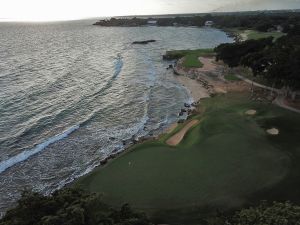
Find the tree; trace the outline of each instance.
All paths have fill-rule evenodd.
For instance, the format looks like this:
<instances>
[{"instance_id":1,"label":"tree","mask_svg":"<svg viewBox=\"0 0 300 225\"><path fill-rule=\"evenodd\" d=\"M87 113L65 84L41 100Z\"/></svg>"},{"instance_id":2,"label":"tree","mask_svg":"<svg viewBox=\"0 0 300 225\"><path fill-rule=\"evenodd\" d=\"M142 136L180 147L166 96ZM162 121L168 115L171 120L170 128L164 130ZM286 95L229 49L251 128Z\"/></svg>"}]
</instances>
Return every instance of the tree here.
<instances>
[{"instance_id":1,"label":"tree","mask_svg":"<svg viewBox=\"0 0 300 225\"><path fill-rule=\"evenodd\" d=\"M289 202L281 203L275 202L271 204L267 204L266 202L262 202L259 206L255 207L251 207L247 209L243 209L235 214L231 220L231 225L300 225L300 207L293 204Z\"/></svg>"},{"instance_id":2,"label":"tree","mask_svg":"<svg viewBox=\"0 0 300 225\"><path fill-rule=\"evenodd\" d=\"M114 209L103 203L100 196L97 194L91 194L79 189L64 189L57 191L50 196L44 196L35 192L27 191L23 193L15 208L8 211L4 217L0 221L0 225L122 225L147 225L151 224L145 214L134 212L127 204L122 206L120 210Z\"/></svg>"}]
</instances>

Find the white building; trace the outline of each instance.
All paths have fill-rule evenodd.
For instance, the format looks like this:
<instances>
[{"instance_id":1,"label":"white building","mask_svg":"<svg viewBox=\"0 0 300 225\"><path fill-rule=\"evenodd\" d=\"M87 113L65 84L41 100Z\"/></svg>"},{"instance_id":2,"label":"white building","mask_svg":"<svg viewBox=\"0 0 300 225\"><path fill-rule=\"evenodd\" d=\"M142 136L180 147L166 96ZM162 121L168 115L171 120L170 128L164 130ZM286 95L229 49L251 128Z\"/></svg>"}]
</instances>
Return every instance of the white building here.
<instances>
[{"instance_id":1,"label":"white building","mask_svg":"<svg viewBox=\"0 0 300 225\"><path fill-rule=\"evenodd\" d=\"M214 22L212 21L206 21L205 24L205 26L213 26L214 24Z\"/></svg>"},{"instance_id":2,"label":"white building","mask_svg":"<svg viewBox=\"0 0 300 225\"><path fill-rule=\"evenodd\" d=\"M157 25L157 21L155 20L151 20L147 21L147 24L150 26L156 26Z\"/></svg>"}]
</instances>

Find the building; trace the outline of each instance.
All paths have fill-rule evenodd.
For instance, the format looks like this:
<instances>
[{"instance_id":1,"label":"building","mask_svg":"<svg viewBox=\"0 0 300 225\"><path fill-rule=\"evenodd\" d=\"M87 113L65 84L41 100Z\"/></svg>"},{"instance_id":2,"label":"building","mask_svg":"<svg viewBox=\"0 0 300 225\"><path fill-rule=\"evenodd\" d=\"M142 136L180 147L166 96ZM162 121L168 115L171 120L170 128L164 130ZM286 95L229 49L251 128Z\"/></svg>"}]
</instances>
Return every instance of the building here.
<instances>
[{"instance_id":1,"label":"building","mask_svg":"<svg viewBox=\"0 0 300 225\"><path fill-rule=\"evenodd\" d=\"M150 26L156 26L157 25L157 21L155 20L151 20L147 21L147 24Z\"/></svg>"},{"instance_id":2,"label":"building","mask_svg":"<svg viewBox=\"0 0 300 225\"><path fill-rule=\"evenodd\" d=\"M206 21L205 24L205 26L209 26L207 27L212 26L214 25L214 22L212 21Z\"/></svg>"}]
</instances>

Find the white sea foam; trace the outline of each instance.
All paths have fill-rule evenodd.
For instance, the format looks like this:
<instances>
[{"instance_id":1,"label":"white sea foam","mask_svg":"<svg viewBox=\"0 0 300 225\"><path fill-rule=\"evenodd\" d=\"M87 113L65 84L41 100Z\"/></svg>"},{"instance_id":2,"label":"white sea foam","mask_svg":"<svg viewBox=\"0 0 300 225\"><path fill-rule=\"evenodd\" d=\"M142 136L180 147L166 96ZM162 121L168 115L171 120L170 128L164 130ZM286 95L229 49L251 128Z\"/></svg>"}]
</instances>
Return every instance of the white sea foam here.
<instances>
[{"instance_id":1,"label":"white sea foam","mask_svg":"<svg viewBox=\"0 0 300 225\"><path fill-rule=\"evenodd\" d=\"M48 139L44 142L38 145L32 149L23 151L17 155L10 158L4 161L0 162L0 173L4 172L4 171L13 166L17 164L26 160L32 156L42 151L48 146L60 140L65 138L79 128L79 125L77 125L70 128L62 133L52 137Z\"/></svg>"},{"instance_id":2,"label":"white sea foam","mask_svg":"<svg viewBox=\"0 0 300 225\"><path fill-rule=\"evenodd\" d=\"M124 64L122 58L122 57L119 53L117 57L114 65L115 69L114 76L112 77L116 78L121 72Z\"/></svg>"}]
</instances>

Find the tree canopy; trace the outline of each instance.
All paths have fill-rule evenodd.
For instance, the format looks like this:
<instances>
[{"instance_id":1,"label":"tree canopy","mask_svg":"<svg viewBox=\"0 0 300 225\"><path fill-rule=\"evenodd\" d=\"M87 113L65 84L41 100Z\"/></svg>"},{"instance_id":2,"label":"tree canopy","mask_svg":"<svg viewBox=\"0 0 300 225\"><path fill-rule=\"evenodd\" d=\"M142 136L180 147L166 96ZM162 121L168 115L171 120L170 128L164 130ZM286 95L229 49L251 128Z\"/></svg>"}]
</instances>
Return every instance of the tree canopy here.
<instances>
[{"instance_id":1,"label":"tree canopy","mask_svg":"<svg viewBox=\"0 0 300 225\"><path fill-rule=\"evenodd\" d=\"M76 189L63 189L56 192L49 196L44 196L40 194L29 191L24 192L16 207L8 211L4 217L0 221L0 225L122 225L147 225L151 224L145 215L145 214L135 212L130 208L128 204L123 205L120 210L114 209L103 203L99 195L89 193Z\"/></svg>"},{"instance_id":2,"label":"tree canopy","mask_svg":"<svg viewBox=\"0 0 300 225\"><path fill-rule=\"evenodd\" d=\"M274 42L272 38L268 38L257 40L250 40L240 43L226 44L222 44L215 49L217 56L216 55L217 60L222 60L231 67L242 66L250 68L255 76L262 76L278 86L288 86L294 89L300 89L300 35L289 34L278 39Z\"/></svg>"}]
</instances>

